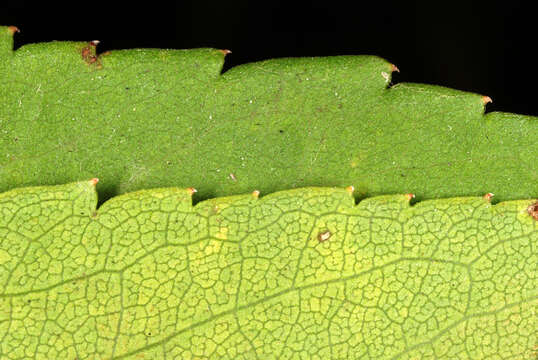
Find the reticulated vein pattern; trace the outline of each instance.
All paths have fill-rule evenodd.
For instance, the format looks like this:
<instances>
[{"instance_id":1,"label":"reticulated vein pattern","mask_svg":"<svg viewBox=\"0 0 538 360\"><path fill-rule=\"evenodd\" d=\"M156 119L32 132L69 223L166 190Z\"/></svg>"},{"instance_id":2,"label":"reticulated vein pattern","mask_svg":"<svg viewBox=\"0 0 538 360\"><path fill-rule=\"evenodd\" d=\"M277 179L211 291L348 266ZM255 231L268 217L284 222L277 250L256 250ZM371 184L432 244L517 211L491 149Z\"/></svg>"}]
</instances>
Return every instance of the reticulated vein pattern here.
<instances>
[{"instance_id":1,"label":"reticulated vein pattern","mask_svg":"<svg viewBox=\"0 0 538 360\"><path fill-rule=\"evenodd\" d=\"M192 205L192 190L172 188L141 191L113 198L96 210L97 197L93 181L57 186L19 189L0 194L0 358L7 359L360 359L473 358L530 359L536 355L538 284L536 276L538 224L526 211L531 201L510 201L493 205L482 197L456 198L424 201L410 207L407 195L382 196L364 199L357 206L349 192L339 188L305 188L274 193L260 198L255 194L212 199Z\"/></svg>"}]
</instances>

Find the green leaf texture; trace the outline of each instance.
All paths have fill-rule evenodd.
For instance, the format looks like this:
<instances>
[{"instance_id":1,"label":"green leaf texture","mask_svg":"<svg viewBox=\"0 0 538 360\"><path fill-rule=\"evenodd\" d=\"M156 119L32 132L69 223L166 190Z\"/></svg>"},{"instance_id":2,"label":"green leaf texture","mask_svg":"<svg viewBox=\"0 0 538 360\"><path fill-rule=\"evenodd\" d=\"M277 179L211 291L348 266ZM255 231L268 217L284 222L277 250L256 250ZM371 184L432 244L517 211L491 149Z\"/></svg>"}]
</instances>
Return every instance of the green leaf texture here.
<instances>
[{"instance_id":1,"label":"green leaf texture","mask_svg":"<svg viewBox=\"0 0 538 360\"><path fill-rule=\"evenodd\" d=\"M408 195L369 197L356 205L349 189L312 187L279 192L258 198L257 193L206 200L192 206L192 189L167 188L136 192L112 198L96 210L97 196L93 180L58 186L15 189L0 195L0 358L5 359L105 359L116 358L151 359L403 359L433 358L454 359L532 359L536 357L538 288L537 271L538 222L528 214L533 201L508 201L493 205L485 197L465 197L422 201L410 207Z\"/></svg>"},{"instance_id":2,"label":"green leaf texture","mask_svg":"<svg viewBox=\"0 0 538 360\"><path fill-rule=\"evenodd\" d=\"M389 88L393 66L385 60L371 56L348 56L268 60L239 66L221 74L225 52L213 49L177 50L140 49L115 51L97 56L93 44L78 42L56 42L26 45L12 52L12 28L0 28L0 191L28 185L55 185L99 176L104 185L100 189L105 197L150 187L199 186L203 198L245 193L258 189L264 193L306 186L355 186L360 197L392 193L415 192L420 199L476 195L493 192L498 200L538 197L538 120L533 117L502 113L483 114L485 98L479 95L435 86L403 83Z\"/></svg>"}]
</instances>

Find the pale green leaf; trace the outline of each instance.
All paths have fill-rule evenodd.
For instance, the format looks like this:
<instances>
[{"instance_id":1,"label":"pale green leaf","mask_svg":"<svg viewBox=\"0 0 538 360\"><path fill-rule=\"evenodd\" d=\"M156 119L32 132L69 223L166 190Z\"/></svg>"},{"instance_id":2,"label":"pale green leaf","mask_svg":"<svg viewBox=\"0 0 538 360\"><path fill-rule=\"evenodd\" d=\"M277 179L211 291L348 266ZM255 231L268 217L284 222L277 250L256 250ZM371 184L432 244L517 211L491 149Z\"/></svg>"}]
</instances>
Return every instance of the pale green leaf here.
<instances>
[{"instance_id":1,"label":"pale green leaf","mask_svg":"<svg viewBox=\"0 0 538 360\"><path fill-rule=\"evenodd\" d=\"M192 206L192 189L165 188L131 193L113 198L96 210L97 198L93 180L60 186L17 189L0 194L0 359L97 359L101 358L164 359L410 359L426 358L461 359L530 359L536 357L538 288L537 271L538 222L531 216L533 200L518 200L491 205L486 196L428 200L409 206L409 194L367 198L357 205L348 188L306 188L279 192L257 198L257 193L207 200Z\"/></svg>"}]
</instances>

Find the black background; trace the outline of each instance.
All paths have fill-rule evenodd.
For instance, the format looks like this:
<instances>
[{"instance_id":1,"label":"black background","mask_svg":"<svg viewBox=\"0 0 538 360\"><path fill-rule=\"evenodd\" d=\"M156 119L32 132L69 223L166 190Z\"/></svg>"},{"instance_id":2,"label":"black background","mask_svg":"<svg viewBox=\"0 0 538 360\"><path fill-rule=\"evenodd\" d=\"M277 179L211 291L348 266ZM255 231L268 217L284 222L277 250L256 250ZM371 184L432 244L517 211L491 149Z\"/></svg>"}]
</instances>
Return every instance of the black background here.
<instances>
[{"instance_id":1,"label":"black background","mask_svg":"<svg viewBox=\"0 0 538 360\"><path fill-rule=\"evenodd\" d=\"M0 7L0 24L18 26L22 32L16 36L15 48L28 43L55 40L100 40L99 52L115 49L139 47L180 48L211 47L233 50L233 54L227 56L224 71L234 66L248 62L278 57L372 54L382 56L398 66L402 73L394 75L394 82L416 82L436 84L488 95L495 101L486 109L538 115L538 105L534 102L535 85L538 79L532 54L537 42L534 9L529 8L530 1L471 1L461 4L451 1L375 1L365 2L313 1L301 3L290 1L187 1L164 5L156 1L149 1L140 6L132 2L117 5L113 2L75 1L65 4L47 1L34 2L20 1L2 1Z\"/></svg>"}]
</instances>

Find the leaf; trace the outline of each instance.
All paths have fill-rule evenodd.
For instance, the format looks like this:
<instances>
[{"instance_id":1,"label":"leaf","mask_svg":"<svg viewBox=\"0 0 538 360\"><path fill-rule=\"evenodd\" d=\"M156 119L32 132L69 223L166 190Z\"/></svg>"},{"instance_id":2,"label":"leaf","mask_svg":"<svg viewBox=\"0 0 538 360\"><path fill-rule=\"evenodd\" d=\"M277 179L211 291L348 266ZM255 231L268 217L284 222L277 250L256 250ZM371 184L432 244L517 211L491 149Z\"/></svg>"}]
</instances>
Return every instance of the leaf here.
<instances>
[{"instance_id":1,"label":"leaf","mask_svg":"<svg viewBox=\"0 0 538 360\"><path fill-rule=\"evenodd\" d=\"M212 49L172 50L143 49L114 51L96 56L95 43L61 42L26 45L12 52L12 28L1 27L0 32L0 184L1 191L25 185L60 184L97 176L104 182L103 193L105 197L145 188L169 186L199 186L201 198L246 193L258 188L263 193L305 186L355 186L360 197L391 193L415 192L420 199L495 193L498 200L536 197L538 193L538 121L533 117L502 113L482 114L487 97L430 85L398 84L387 90L393 65L382 59L370 56L347 56L293 59L277 59L242 65L220 74L226 51Z\"/></svg>"},{"instance_id":2,"label":"leaf","mask_svg":"<svg viewBox=\"0 0 538 360\"><path fill-rule=\"evenodd\" d=\"M312 187L279 192L258 198L258 193L207 200L191 206L192 189L167 188L131 193L113 198L96 210L97 198L93 180L58 186L15 189L0 195L0 357L12 359L159 358L277 359L292 358L332 359L501 358L530 359L536 357L538 288L536 268L537 261L538 223L529 214L531 200L508 201L491 206L488 196L427 200L410 207L408 194L368 198L356 205L349 189Z\"/></svg>"},{"instance_id":3,"label":"leaf","mask_svg":"<svg viewBox=\"0 0 538 360\"><path fill-rule=\"evenodd\" d=\"M96 210L95 180L53 187L21 188L0 195L0 357L15 358L362 358L491 358L531 358L536 355L536 251L538 206L535 200L506 201L491 206L488 196L423 201L410 207L408 195L369 196L416 191L421 199L495 192L497 199L533 198L537 192L537 120L533 117L500 113L482 114L487 97L428 85L398 84L387 89L394 66L378 57L360 56L272 60L240 66L220 75L226 51L211 49L179 50L138 49L96 55L96 43L62 42L28 45L12 52L13 27L0 27L0 192L24 185L59 184L99 175L103 181L105 198L143 188L170 186L200 186L202 198L243 193L258 189L264 193L312 185L337 186L341 188L304 188L279 192L257 199L259 193L206 200L192 207L192 187L146 190L115 197ZM342 188L352 183L365 200L356 205L350 191Z\"/></svg>"}]
</instances>

